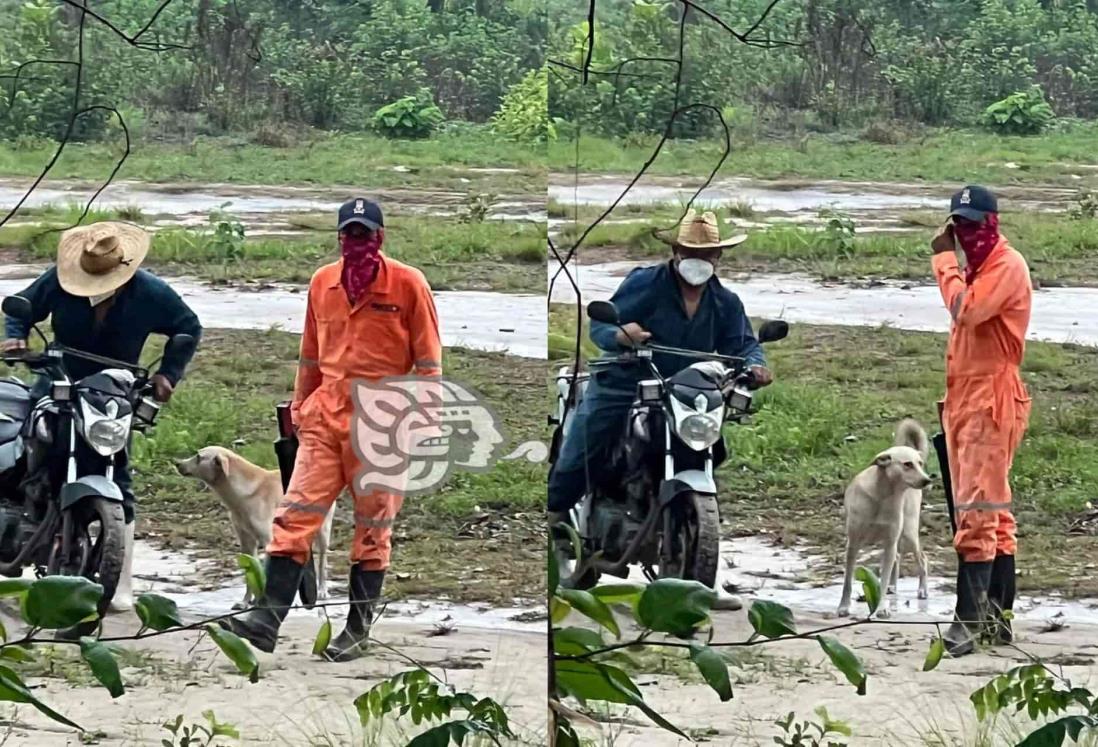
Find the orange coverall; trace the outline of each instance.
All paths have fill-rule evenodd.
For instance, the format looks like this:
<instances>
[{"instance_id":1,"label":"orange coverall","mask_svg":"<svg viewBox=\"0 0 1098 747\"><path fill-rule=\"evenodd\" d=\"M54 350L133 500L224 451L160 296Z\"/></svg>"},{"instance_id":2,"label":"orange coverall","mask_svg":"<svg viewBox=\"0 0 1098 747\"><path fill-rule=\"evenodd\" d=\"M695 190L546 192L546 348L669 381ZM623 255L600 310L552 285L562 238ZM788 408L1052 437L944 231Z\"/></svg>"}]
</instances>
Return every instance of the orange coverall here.
<instances>
[{"instance_id":1,"label":"orange coverall","mask_svg":"<svg viewBox=\"0 0 1098 747\"><path fill-rule=\"evenodd\" d=\"M319 269L312 278L291 413L298 430L299 444L294 471L285 497L276 513L268 554L289 556L302 565L309 559L312 541L333 503L345 487L352 485L360 466L349 435L354 406L350 386L355 379L374 381L387 377L409 375L440 376L442 352L436 308L429 285L420 271L383 255L378 275L366 293L352 309L341 282L342 260ZM355 532L351 554L352 564L360 564L364 570L387 570L390 561L392 524L402 505L402 496L379 491L360 496L353 487Z\"/></svg>"},{"instance_id":2,"label":"orange coverall","mask_svg":"<svg viewBox=\"0 0 1098 747\"><path fill-rule=\"evenodd\" d=\"M1013 555L1016 551L1016 530L1009 477L1014 455L1028 425L1031 401L1020 374L1032 302L1032 288L1028 265L1003 236L978 271L971 285L967 286L953 251L936 254L931 262L944 300L953 320L946 361L946 390L943 417L954 497L957 531L954 541L957 552L965 562L991 561L998 555Z\"/></svg>"}]
</instances>

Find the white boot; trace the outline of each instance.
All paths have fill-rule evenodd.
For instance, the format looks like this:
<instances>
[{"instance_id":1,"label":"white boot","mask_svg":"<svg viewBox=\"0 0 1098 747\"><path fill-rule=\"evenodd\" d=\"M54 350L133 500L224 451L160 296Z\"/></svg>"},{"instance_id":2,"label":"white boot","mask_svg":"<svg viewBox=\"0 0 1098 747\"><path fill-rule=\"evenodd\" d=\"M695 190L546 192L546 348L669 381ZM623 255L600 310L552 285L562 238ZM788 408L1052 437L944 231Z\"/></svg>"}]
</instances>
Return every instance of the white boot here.
<instances>
[{"instance_id":1,"label":"white boot","mask_svg":"<svg viewBox=\"0 0 1098 747\"><path fill-rule=\"evenodd\" d=\"M109 608L114 612L125 612L130 610L134 607L132 576L136 520L125 525L125 546L122 572L120 576L119 582Z\"/></svg>"}]
</instances>

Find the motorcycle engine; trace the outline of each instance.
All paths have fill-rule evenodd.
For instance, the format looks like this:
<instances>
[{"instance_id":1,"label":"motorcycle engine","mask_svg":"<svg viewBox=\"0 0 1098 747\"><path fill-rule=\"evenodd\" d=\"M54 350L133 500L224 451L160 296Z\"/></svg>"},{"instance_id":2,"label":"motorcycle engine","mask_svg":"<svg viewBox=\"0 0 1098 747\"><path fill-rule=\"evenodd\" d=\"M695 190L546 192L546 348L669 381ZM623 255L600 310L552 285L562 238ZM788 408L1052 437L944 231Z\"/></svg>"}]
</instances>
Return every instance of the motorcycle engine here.
<instances>
[{"instance_id":1,"label":"motorcycle engine","mask_svg":"<svg viewBox=\"0 0 1098 747\"><path fill-rule=\"evenodd\" d=\"M603 554L604 558L612 562L619 560L640 529L642 523L630 516L625 503L604 500L599 502L591 517L591 533Z\"/></svg>"}]
</instances>

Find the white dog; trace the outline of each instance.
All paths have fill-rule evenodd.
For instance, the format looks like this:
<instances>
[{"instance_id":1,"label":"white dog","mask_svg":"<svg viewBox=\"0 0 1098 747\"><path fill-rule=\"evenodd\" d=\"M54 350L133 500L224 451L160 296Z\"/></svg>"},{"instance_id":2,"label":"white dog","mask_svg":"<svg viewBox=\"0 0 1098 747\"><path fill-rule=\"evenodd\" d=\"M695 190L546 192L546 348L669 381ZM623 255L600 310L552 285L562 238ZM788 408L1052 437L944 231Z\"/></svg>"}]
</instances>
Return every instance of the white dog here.
<instances>
[{"instance_id":1,"label":"white dog","mask_svg":"<svg viewBox=\"0 0 1098 747\"><path fill-rule=\"evenodd\" d=\"M241 551L246 554L257 555L264 550L270 540L276 510L284 494L279 470L262 469L231 450L218 446L210 446L199 450L193 457L175 462L177 469L183 475L198 478L214 491L228 510L230 520L239 540ZM327 560L335 503L334 503L314 541L312 556L316 572L318 601L327 600ZM248 607L252 600L251 590L246 590L243 605Z\"/></svg>"},{"instance_id":2,"label":"white dog","mask_svg":"<svg viewBox=\"0 0 1098 747\"><path fill-rule=\"evenodd\" d=\"M918 570L918 599L927 599L927 562L919 541L919 528L923 489L932 483L925 470L930 444L923 428L916 420L904 419L898 426L893 446L875 457L873 464L857 475L845 491L846 534L845 577L838 615L849 616L853 578L859 550L871 545L882 546L880 581L892 593L898 582L900 553L914 553ZM889 613L882 603L878 610L879 617L888 617Z\"/></svg>"}]
</instances>

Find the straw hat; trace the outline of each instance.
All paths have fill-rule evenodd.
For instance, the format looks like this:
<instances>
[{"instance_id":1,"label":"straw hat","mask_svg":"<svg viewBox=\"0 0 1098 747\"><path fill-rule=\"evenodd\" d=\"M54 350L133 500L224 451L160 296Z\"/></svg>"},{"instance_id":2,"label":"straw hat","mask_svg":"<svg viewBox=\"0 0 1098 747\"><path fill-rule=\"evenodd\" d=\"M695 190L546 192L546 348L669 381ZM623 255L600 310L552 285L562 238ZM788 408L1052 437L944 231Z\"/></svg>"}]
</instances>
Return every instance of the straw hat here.
<instances>
[{"instance_id":1,"label":"straw hat","mask_svg":"<svg viewBox=\"0 0 1098 747\"><path fill-rule=\"evenodd\" d=\"M665 233L657 234L665 243L686 248L697 249L725 248L741 244L748 238L746 234L735 235L722 241L716 215L709 210L698 216L694 209L689 209L679 226L677 237L672 239Z\"/></svg>"},{"instance_id":2,"label":"straw hat","mask_svg":"<svg viewBox=\"0 0 1098 747\"><path fill-rule=\"evenodd\" d=\"M60 285L67 292L78 297L92 297L109 293L126 284L135 274L147 255L150 245L150 236L141 227L119 222L101 222L70 229L62 234L58 248L57 269Z\"/></svg>"}]
</instances>

